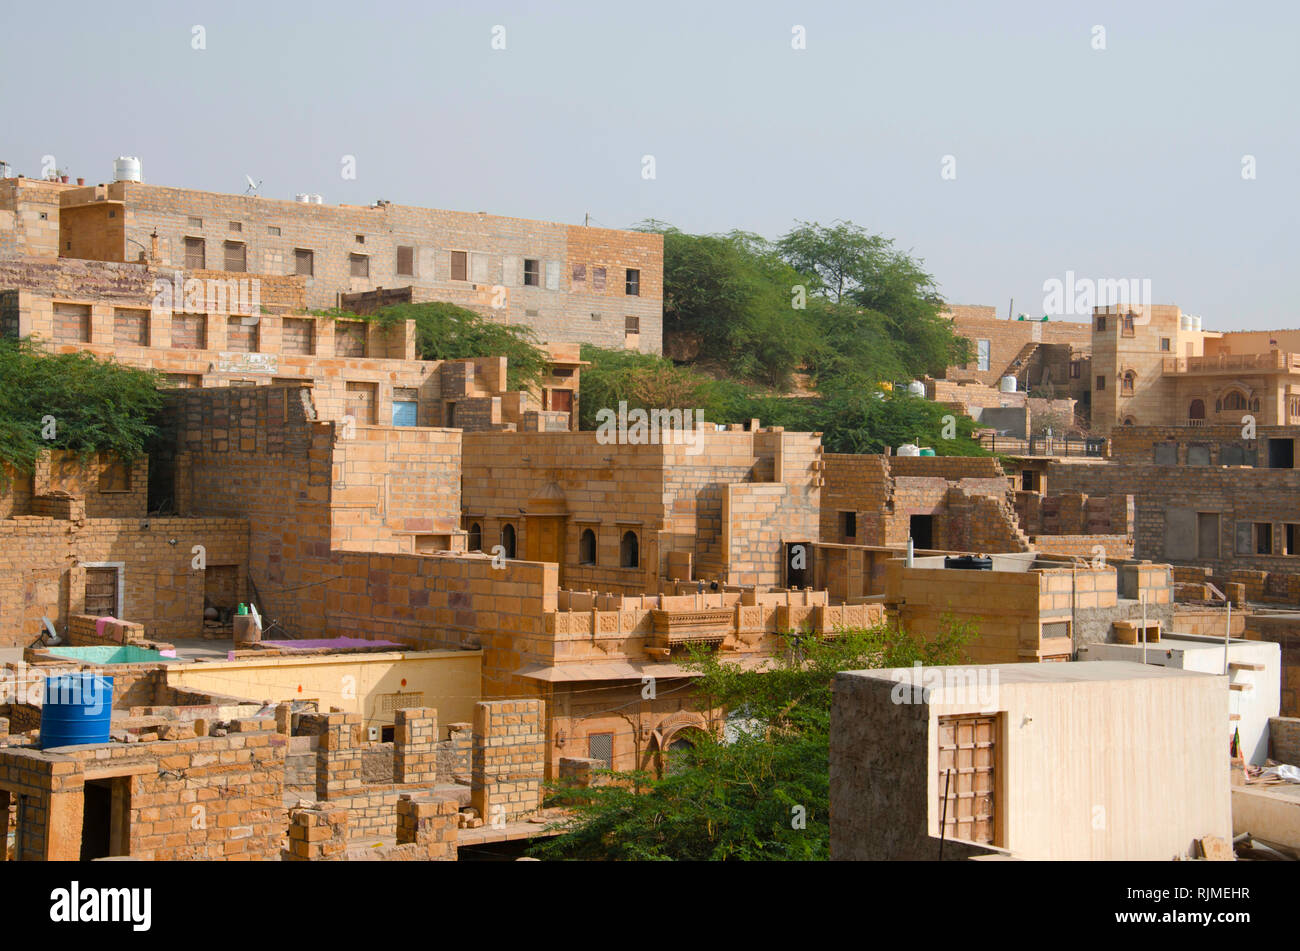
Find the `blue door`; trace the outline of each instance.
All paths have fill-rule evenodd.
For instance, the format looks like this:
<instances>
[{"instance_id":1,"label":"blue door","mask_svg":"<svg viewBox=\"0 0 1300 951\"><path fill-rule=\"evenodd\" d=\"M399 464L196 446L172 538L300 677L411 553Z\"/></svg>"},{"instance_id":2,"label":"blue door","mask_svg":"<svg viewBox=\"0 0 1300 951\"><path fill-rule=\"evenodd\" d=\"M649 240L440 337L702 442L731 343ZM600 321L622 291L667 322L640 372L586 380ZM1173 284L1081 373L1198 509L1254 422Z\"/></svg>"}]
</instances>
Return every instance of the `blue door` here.
<instances>
[{"instance_id":1,"label":"blue door","mask_svg":"<svg viewBox=\"0 0 1300 951\"><path fill-rule=\"evenodd\" d=\"M392 406L392 426L417 427L417 401L398 401L394 400Z\"/></svg>"}]
</instances>

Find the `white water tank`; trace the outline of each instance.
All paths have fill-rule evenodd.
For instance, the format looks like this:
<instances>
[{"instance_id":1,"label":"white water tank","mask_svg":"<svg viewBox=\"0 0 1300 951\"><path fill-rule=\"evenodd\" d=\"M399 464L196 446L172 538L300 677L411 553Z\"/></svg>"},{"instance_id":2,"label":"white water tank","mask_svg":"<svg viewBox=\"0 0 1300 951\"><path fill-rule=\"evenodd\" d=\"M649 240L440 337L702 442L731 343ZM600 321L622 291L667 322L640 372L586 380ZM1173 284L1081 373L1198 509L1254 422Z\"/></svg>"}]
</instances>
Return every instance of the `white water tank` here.
<instances>
[{"instance_id":1,"label":"white water tank","mask_svg":"<svg viewBox=\"0 0 1300 951\"><path fill-rule=\"evenodd\" d=\"M125 181L142 182L142 168L140 158L121 156L114 161L114 181Z\"/></svg>"},{"instance_id":2,"label":"white water tank","mask_svg":"<svg viewBox=\"0 0 1300 951\"><path fill-rule=\"evenodd\" d=\"M1185 314L1180 314L1180 330L1184 331L1188 331L1192 329L1192 320L1191 315Z\"/></svg>"},{"instance_id":3,"label":"white water tank","mask_svg":"<svg viewBox=\"0 0 1300 951\"><path fill-rule=\"evenodd\" d=\"M1017 392L1017 380L1015 376L1011 375L1006 375L1001 378L999 385L999 391L1006 393L1012 393Z\"/></svg>"},{"instance_id":4,"label":"white water tank","mask_svg":"<svg viewBox=\"0 0 1300 951\"><path fill-rule=\"evenodd\" d=\"M1201 332L1202 326L1202 318L1199 316L1190 316L1191 324L1190 330Z\"/></svg>"},{"instance_id":5,"label":"white water tank","mask_svg":"<svg viewBox=\"0 0 1300 951\"><path fill-rule=\"evenodd\" d=\"M920 447L915 444L910 443L901 445L897 448L896 455L902 457L918 457L921 453Z\"/></svg>"},{"instance_id":6,"label":"white water tank","mask_svg":"<svg viewBox=\"0 0 1300 951\"><path fill-rule=\"evenodd\" d=\"M295 202L306 204L310 202L310 195L306 193L297 193L295 196Z\"/></svg>"},{"instance_id":7,"label":"white water tank","mask_svg":"<svg viewBox=\"0 0 1300 951\"><path fill-rule=\"evenodd\" d=\"M912 395L924 397L926 392L925 386L921 381L913 380L908 385L908 392Z\"/></svg>"},{"instance_id":8,"label":"white water tank","mask_svg":"<svg viewBox=\"0 0 1300 951\"><path fill-rule=\"evenodd\" d=\"M320 205L323 204L323 197L319 194L311 194L310 199L312 204Z\"/></svg>"}]
</instances>

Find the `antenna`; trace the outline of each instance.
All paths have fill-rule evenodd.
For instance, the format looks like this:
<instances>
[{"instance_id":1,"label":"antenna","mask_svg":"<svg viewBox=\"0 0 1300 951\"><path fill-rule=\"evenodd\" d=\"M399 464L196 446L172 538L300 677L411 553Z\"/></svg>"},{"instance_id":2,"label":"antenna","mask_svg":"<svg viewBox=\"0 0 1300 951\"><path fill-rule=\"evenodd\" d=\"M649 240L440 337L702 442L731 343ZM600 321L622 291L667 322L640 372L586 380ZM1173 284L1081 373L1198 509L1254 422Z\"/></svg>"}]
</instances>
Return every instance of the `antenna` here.
<instances>
[{"instance_id":1,"label":"antenna","mask_svg":"<svg viewBox=\"0 0 1300 951\"><path fill-rule=\"evenodd\" d=\"M246 174L245 178L248 184L245 194L251 194L255 195L262 184L262 180L254 180L252 176Z\"/></svg>"}]
</instances>

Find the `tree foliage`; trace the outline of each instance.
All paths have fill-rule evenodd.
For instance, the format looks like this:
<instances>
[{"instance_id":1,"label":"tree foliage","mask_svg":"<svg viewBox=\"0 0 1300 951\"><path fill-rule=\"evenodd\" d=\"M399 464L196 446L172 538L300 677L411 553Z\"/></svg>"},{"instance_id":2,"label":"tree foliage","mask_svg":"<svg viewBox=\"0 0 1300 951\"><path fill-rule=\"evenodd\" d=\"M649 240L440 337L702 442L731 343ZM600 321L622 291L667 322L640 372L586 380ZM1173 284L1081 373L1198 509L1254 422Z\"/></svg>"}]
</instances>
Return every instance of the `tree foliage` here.
<instances>
[{"instance_id":1,"label":"tree foliage","mask_svg":"<svg viewBox=\"0 0 1300 951\"><path fill-rule=\"evenodd\" d=\"M731 713L725 726L708 733L696 731L688 748L671 751L671 769L660 778L645 770L605 774L606 782L585 788L560 784L552 786L552 802L568 805L571 813L557 825L563 834L535 846L532 854L545 858L624 860L823 860L829 858L829 743L834 675L845 670L959 663L975 630L948 617L938 635L929 639L885 627L846 631L831 639L788 635L784 654L762 670L744 670L703 649L694 650L688 665L700 672L692 690L703 706Z\"/></svg>"},{"instance_id":2,"label":"tree foliage","mask_svg":"<svg viewBox=\"0 0 1300 951\"><path fill-rule=\"evenodd\" d=\"M156 432L154 416L164 400L157 388L161 374L127 367L110 360L101 360L88 353L49 354L27 340L0 339L0 461L22 472L31 472L42 450L68 450L84 457L100 452L110 452L128 461L143 454Z\"/></svg>"}]
</instances>

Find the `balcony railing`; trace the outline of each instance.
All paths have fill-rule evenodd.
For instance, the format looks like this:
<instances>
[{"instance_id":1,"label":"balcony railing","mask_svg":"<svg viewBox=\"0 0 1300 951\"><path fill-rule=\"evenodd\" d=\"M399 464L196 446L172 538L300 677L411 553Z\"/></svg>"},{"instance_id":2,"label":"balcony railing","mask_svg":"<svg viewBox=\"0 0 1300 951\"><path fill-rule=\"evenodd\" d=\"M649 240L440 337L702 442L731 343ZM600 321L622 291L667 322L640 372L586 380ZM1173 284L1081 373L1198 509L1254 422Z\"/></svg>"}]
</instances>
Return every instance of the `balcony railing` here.
<instances>
[{"instance_id":1,"label":"balcony railing","mask_svg":"<svg viewBox=\"0 0 1300 951\"><path fill-rule=\"evenodd\" d=\"M1271 351L1267 353L1241 354L1225 354L1197 357L1168 357L1163 359L1163 373L1170 374L1208 373L1250 370L1259 371L1271 371L1300 372L1300 354Z\"/></svg>"}]
</instances>

